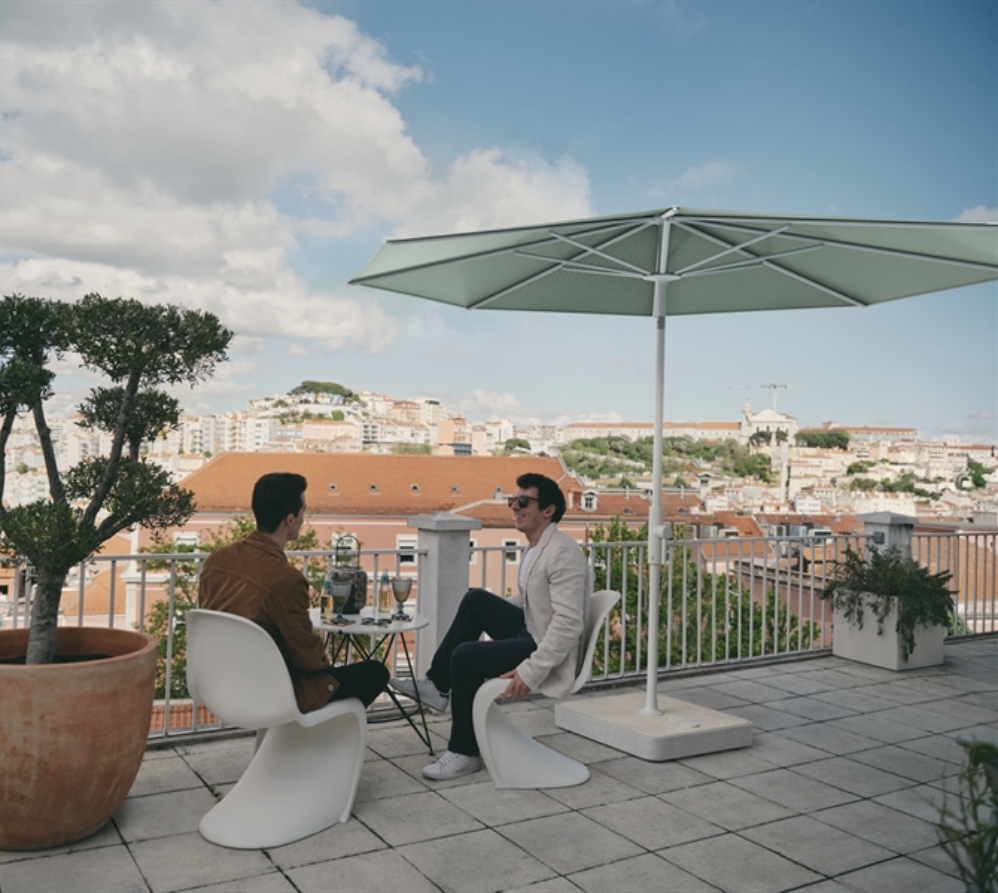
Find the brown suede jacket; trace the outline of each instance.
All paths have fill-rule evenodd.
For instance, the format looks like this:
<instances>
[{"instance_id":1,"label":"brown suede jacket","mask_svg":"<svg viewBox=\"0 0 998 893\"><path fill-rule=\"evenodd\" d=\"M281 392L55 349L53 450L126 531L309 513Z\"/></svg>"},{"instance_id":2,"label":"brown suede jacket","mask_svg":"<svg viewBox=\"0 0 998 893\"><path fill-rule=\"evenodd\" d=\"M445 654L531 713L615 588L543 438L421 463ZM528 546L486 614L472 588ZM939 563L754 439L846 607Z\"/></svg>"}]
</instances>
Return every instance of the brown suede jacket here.
<instances>
[{"instance_id":1,"label":"brown suede jacket","mask_svg":"<svg viewBox=\"0 0 998 893\"><path fill-rule=\"evenodd\" d=\"M327 664L321 636L314 633L308 612L309 600L307 579L289 564L284 553L274 541L260 532L254 532L241 541L221 548L206 560L199 582L199 604L201 608L232 613L255 622L272 636L280 650L288 667L299 709L303 712L315 710L327 703L336 687L335 681L320 669Z\"/></svg>"}]
</instances>

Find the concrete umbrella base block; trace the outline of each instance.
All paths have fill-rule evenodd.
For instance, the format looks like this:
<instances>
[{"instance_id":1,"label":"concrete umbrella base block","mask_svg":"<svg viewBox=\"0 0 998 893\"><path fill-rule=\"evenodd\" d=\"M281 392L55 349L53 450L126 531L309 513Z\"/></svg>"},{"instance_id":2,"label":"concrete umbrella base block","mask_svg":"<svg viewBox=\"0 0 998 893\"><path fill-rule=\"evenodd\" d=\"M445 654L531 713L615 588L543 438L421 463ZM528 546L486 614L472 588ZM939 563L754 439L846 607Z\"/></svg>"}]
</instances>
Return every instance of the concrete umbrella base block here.
<instances>
[{"instance_id":1,"label":"concrete umbrella base block","mask_svg":"<svg viewBox=\"0 0 998 893\"><path fill-rule=\"evenodd\" d=\"M752 742L753 726L750 721L696 705L659 695L659 708L665 712L660 716L650 716L639 713L645 702L645 693L629 693L559 702L555 709L555 722L558 727L649 761L658 762L750 746Z\"/></svg>"}]
</instances>

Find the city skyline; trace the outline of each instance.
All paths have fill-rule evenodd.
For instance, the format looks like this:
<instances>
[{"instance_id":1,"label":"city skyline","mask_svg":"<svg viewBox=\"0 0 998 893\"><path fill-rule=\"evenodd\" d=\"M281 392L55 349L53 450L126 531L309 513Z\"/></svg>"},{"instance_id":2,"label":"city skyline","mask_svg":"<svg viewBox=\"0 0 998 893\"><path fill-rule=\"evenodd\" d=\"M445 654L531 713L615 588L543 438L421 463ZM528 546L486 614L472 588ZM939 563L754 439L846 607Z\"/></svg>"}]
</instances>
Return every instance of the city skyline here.
<instances>
[{"instance_id":1,"label":"city skyline","mask_svg":"<svg viewBox=\"0 0 998 893\"><path fill-rule=\"evenodd\" d=\"M189 412L222 412L313 378L404 397L435 397L476 422L494 416L554 423L578 419L651 420L653 330L646 320L536 314L474 314L345 285L385 239L680 205L835 216L978 221L998 220L998 7L974 0L949 3L528 3L5 3L0 10L0 274L4 291L74 299L89 291L210 308L237 332L231 359L205 387L178 395ZM998 443L998 287L993 283L864 310L745 314L669 320L667 421L734 420L747 399L756 410L771 404L765 383L780 383L776 405L807 427L825 422L917 428L923 437ZM59 407L67 409L87 381L62 362Z\"/></svg>"}]
</instances>

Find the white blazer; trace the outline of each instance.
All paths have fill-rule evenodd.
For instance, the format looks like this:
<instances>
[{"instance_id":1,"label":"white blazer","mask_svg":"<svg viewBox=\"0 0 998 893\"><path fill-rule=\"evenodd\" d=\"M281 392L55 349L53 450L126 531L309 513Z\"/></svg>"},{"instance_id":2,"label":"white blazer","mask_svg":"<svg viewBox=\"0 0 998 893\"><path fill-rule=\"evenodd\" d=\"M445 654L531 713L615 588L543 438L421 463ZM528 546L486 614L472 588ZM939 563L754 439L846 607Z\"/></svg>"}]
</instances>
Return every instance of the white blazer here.
<instances>
[{"instance_id":1,"label":"white blazer","mask_svg":"<svg viewBox=\"0 0 998 893\"><path fill-rule=\"evenodd\" d=\"M537 643L537 649L516 668L522 681L531 689L552 697L563 697L569 692L577 674L582 638L588 617L591 586L589 565L578 543L551 523L543 532L537 546L533 548L524 588L509 600L524 610L528 625Z\"/></svg>"}]
</instances>

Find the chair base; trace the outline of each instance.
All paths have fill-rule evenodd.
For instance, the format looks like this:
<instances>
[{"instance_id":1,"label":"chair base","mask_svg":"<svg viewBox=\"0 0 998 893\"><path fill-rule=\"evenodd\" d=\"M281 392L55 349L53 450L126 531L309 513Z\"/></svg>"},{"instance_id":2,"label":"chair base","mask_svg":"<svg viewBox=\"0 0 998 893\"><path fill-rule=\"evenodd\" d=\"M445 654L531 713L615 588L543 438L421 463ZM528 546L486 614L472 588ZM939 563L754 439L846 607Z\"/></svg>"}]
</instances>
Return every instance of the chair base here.
<instances>
[{"instance_id":1,"label":"chair base","mask_svg":"<svg viewBox=\"0 0 998 893\"><path fill-rule=\"evenodd\" d=\"M585 765L538 742L514 724L495 701L508 685L508 679L489 679L478 689L473 706L473 721L482 758L496 788L503 789L530 789L568 787L582 784L589 780L590 772Z\"/></svg>"},{"instance_id":2,"label":"chair base","mask_svg":"<svg viewBox=\"0 0 998 893\"><path fill-rule=\"evenodd\" d=\"M306 714L311 726L305 728L294 721L259 732L255 755L235 787L201 820L199 831L205 839L220 846L242 849L260 849L284 845L314 834L332 825L349 819L358 785L365 752L367 732L366 713L360 700L351 698L329 704L317 711Z\"/></svg>"}]
</instances>

